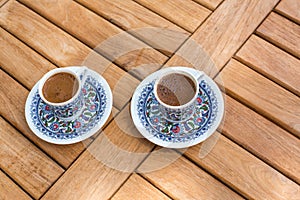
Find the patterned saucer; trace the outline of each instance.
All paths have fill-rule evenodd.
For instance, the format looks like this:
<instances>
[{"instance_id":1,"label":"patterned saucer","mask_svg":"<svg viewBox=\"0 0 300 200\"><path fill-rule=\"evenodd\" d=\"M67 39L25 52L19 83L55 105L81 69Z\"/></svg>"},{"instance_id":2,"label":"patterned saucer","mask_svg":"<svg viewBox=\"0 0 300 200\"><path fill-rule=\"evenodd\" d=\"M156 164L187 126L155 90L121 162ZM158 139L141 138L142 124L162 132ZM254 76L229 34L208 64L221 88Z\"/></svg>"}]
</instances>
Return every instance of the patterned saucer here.
<instances>
[{"instance_id":1,"label":"patterned saucer","mask_svg":"<svg viewBox=\"0 0 300 200\"><path fill-rule=\"evenodd\" d=\"M44 101L40 97L38 93L38 86L39 82L37 82L29 94L25 106L25 115L28 125L35 134L42 139L48 142L58 144L70 144L79 142L91 136L101 129L101 128L109 117L112 107L112 94L109 86L105 79L95 71L89 69L87 73L87 78L83 88L84 100L85 104L82 113L76 119L62 119L56 116L54 113ZM78 70L78 67L69 67L70 70L74 71Z\"/></svg>"},{"instance_id":2,"label":"patterned saucer","mask_svg":"<svg viewBox=\"0 0 300 200\"><path fill-rule=\"evenodd\" d=\"M194 115L185 121L181 122L170 122L163 117L159 109L159 104L154 95L153 88L155 80L163 73L169 70L174 70L175 66L170 68L166 68L153 73L143 80L137 88L133 96L131 104L131 114L135 125L142 135L149 140L154 143L161 146L171 148L185 148L199 143L205 140L213 133L221 123L224 111L224 101L221 92L218 87L212 79L206 75L202 76L199 81L199 88L196 107L195 110ZM201 73L201 72L191 68L181 67L176 67L177 70L188 71L196 75Z\"/></svg>"}]
</instances>

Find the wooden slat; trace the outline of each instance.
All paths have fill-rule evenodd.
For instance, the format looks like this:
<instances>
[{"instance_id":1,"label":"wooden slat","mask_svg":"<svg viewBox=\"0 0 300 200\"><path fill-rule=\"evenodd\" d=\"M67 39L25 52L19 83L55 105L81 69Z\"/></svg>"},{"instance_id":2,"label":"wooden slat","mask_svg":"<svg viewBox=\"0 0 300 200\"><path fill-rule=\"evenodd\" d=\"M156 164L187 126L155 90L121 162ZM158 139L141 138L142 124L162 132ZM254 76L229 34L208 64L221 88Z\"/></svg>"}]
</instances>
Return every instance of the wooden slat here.
<instances>
[{"instance_id":1,"label":"wooden slat","mask_svg":"<svg viewBox=\"0 0 300 200\"><path fill-rule=\"evenodd\" d=\"M15 81L4 72L0 69L0 102L2 102L0 105L0 114L20 131L27 137L46 152L63 166L67 168L74 160L84 149L84 145L80 143L69 145L54 145L46 142L40 139L31 131L26 122L25 117L25 102L28 95L28 91L23 87ZM87 139L86 143L90 142L90 139Z\"/></svg>"},{"instance_id":2,"label":"wooden slat","mask_svg":"<svg viewBox=\"0 0 300 200\"><path fill-rule=\"evenodd\" d=\"M215 10L216 8L223 0L194 0L197 2L205 6L211 10Z\"/></svg>"},{"instance_id":3,"label":"wooden slat","mask_svg":"<svg viewBox=\"0 0 300 200\"><path fill-rule=\"evenodd\" d=\"M42 199L71 199L69 200L76 199L80 200L93 199L107 199L117 190L130 174L117 171L105 166L99 160L95 159L93 155L86 151L76 161L68 170L55 184L45 195Z\"/></svg>"},{"instance_id":4,"label":"wooden slat","mask_svg":"<svg viewBox=\"0 0 300 200\"><path fill-rule=\"evenodd\" d=\"M112 196L123 183L130 175L130 174L147 155L149 151L153 148L153 144L142 138L134 137L135 136L141 137L137 130L135 129L129 113L129 106L127 106L109 125L89 147L75 162L68 170L55 184L46 194L43 199L96 199L107 199ZM130 130L130 132L125 132L122 130Z\"/></svg>"},{"instance_id":5,"label":"wooden slat","mask_svg":"<svg viewBox=\"0 0 300 200\"><path fill-rule=\"evenodd\" d=\"M145 6L151 10L166 18L172 22L176 24L190 32L194 32L198 27L206 18L211 12L207 9L199 4L196 3L190 0L178 0L168 1L160 0L156 1L148 0L134 0Z\"/></svg>"},{"instance_id":6,"label":"wooden slat","mask_svg":"<svg viewBox=\"0 0 300 200\"><path fill-rule=\"evenodd\" d=\"M161 192L148 182L146 181L138 175L134 174L130 176L130 177L116 194L110 199L115 200L127 200L153 199L157 199L164 200L171 199Z\"/></svg>"},{"instance_id":7,"label":"wooden slat","mask_svg":"<svg viewBox=\"0 0 300 200\"><path fill-rule=\"evenodd\" d=\"M112 36L120 33L120 29L112 25L107 21L81 6L77 3L73 1L68 0L56 1L40 1L34 0L30 1L26 0L21 0L22 3L31 8L41 15L45 17L57 25L63 28L73 35L74 35L86 44L94 48L106 39ZM55 15L53 14L55 11Z\"/></svg>"},{"instance_id":8,"label":"wooden slat","mask_svg":"<svg viewBox=\"0 0 300 200\"><path fill-rule=\"evenodd\" d=\"M3 200L9 200L14 199L27 200L32 199L23 191L8 177L1 171L0 172L0 199Z\"/></svg>"},{"instance_id":9,"label":"wooden slat","mask_svg":"<svg viewBox=\"0 0 300 200\"><path fill-rule=\"evenodd\" d=\"M300 75L300 60L294 57L278 48L274 46L262 39L254 35L253 35L239 51L236 56L238 60L246 64L255 70L261 73L265 76L291 91L300 96L300 83L299 79Z\"/></svg>"},{"instance_id":10,"label":"wooden slat","mask_svg":"<svg viewBox=\"0 0 300 200\"><path fill-rule=\"evenodd\" d=\"M25 86L30 90L34 85L44 74L52 69L57 67L42 57L37 53L30 48L19 41L14 37L6 31L0 27L0 48L6 50L0 52L0 65L5 71L13 76ZM22 70L22 72L19 71Z\"/></svg>"},{"instance_id":11,"label":"wooden slat","mask_svg":"<svg viewBox=\"0 0 300 200\"><path fill-rule=\"evenodd\" d=\"M264 77L260 75L251 69L240 63L232 59L225 67L225 69L220 73L219 77L223 82L225 88L228 93L256 110L261 114L268 117L288 130L298 137L300 137L299 123L300 121L300 98L271 81ZM217 81L221 83L218 79Z\"/></svg>"},{"instance_id":12,"label":"wooden slat","mask_svg":"<svg viewBox=\"0 0 300 200\"><path fill-rule=\"evenodd\" d=\"M245 148L253 154L257 156L279 171L300 184L300 170L299 166L300 160L300 140L299 140L287 132L277 126L260 115L228 96L226 96L225 116L222 128L222 133L233 140L237 143Z\"/></svg>"},{"instance_id":13,"label":"wooden slat","mask_svg":"<svg viewBox=\"0 0 300 200\"><path fill-rule=\"evenodd\" d=\"M142 6L131 0L100 0L102 1L94 0L75 0L82 4L105 18L115 24L116 24L137 37L145 41L155 48L165 50L169 50L165 53L173 53L186 39L190 34L186 31L154 13Z\"/></svg>"},{"instance_id":14,"label":"wooden slat","mask_svg":"<svg viewBox=\"0 0 300 200\"><path fill-rule=\"evenodd\" d=\"M300 58L300 26L277 14L273 12L272 12L257 30L257 33L261 36L265 38L287 51L299 58Z\"/></svg>"},{"instance_id":15,"label":"wooden slat","mask_svg":"<svg viewBox=\"0 0 300 200\"><path fill-rule=\"evenodd\" d=\"M138 81L126 72L94 52L92 52L89 48L67 34L44 19L17 2L13 1L4 6L5 9L0 12L0 24L24 41L40 53L59 66L85 65L103 75L109 83L113 91L115 91L114 85L118 85L117 91L122 90L122 94L118 93L114 96L114 105L119 109L123 107L127 103L136 87ZM14 66L19 66L23 63L19 63L10 55L3 53L12 62L16 62ZM143 76L150 72L146 70L139 74L140 70L136 70L136 74ZM13 41L13 45L21 43L17 41ZM12 45L8 41L3 45ZM36 67L43 67L42 62L41 65L37 65ZM14 72L18 74L19 70ZM24 47L24 51L28 49ZM28 55L25 52L24 55ZM20 70L23 68L17 68Z\"/></svg>"},{"instance_id":16,"label":"wooden slat","mask_svg":"<svg viewBox=\"0 0 300 200\"><path fill-rule=\"evenodd\" d=\"M186 159L182 157L178 156L179 158L173 162L168 162L170 164L161 169L148 172L141 174L157 187L169 196L174 199L217 199L243 199L243 198L228 188L220 182L198 167L191 162ZM158 163L163 163L167 162L172 157L177 157L176 152L170 149L160 150L158 151L165 151L162 153L152 153L143 163L137 170L143 172L144 168L149 168L149 166L154 166Z\"/></svg>"},{"instance_id":17,"label":"wooden slat","mask_svg":"<svg viewBox=\"0 0 300 200\"><path fill-rule=\"evenodd\" d=\"M104 71L103 76L107 81L110 86L111 89L113 94L113 105L120 110L128 102L137 86L140 82L128 73L122 70L114 65L113 67L110 67L105 70L107 71Z\"/></svg>"},{"instance_id":18,"label":"wooden slat","mask_svg":"<svg viewBox=\"0 0 300 200\"><path fill-rule=\"evenodd\" d=\"M1 7L9 0L0 0L0 7Z\"/></svg>"},{"instance_id":19,"label":"wooden slat","mask_svg":"<svg viewBox=\"0 0 300 200\"><path fill-rule=\"evenodd\" d=\"M173 56L167 65L184 65L203 70L211 76L214 76L234 54L248 38L276 4L278 0L261 1L257 0L249 1L226 0L210 16L199 28L192 36L177 52L177 56ZM216 68L213 68L212 64L216 65Z\"/></svg>"},{"instance_id":20,"label":"wooden slat","mask_svg":"<svg viewBox=\"0 0 300 200\"><path fill-rule=\"evenodd\" d=\"M280 173L234 143L222 136L221 136L212 151L204 158L199 158L198 155L200 144L190 148L185 154L208 171L229 185L237 190L246 197L250 199L270 199L275 200L279 199L286 200L286 199L293 200L297 200L300 195L300 187L294 182L285 177Z\"/></svg>"},{"instance_id":21,"label":"wooden slat","mask_svg":"<svg viewBox=\"0 0 300 200\"><path fill-rule=\"evenodd\" d=\"M64 171L64 170L57 165L54 161L49 158L27 140L16 130L12 127L0 117L0 133L1 131L0 140L0 167L11 177L23 188L27 191L35 198L39 198L52 184Z\"/></svg>"},{"instance_id":22,"label":"wooden slat","mask_svg":"<svg viewBox=\"0 0 300 200\"><path fill-rule=\"evenodd\" d=\"M80 42L52 24L40 16L19 3L15 1L11 1L1 8L0 19L0 25L15 35L51 61L59 66L77 65L81 65L92 52L88 47L84 45ZM97 66L92 66L103 72L110 64L111 62L96 54L92 54L93 57L97 62ZM94 61L93 64L96 64Z\"/></svg>"},{"instance_id":23,"label":"wooden slat","mask_svg":"<svg viewBox=\"0 0 300 200\"><path fill-rule=\"evenodd\" d=\"M53 22L91 47L119 65L127 71L130 71L134 74L143 78L150 73L158 69L167 59L163 54L151 48L139 40L118 28L89 10L80 5L72 0L62 0L58 3L54 1L50 3L46 1L32 0L20 0L24 3L40 14ZM141 65L147 65L147 67L138 67Z\"/></svg>"},{"instance_id":24,"label":"wooden slat","mask_svg":"<svg viewBox=\"0 0 300 200\"><path fill-rule=\"evenodd\" d=\"M0 19L0 25L7 30L12 33L32 47L41 54L43 55L53 62L58 64L60 66L65 66L70 65L70 61L74 65L80 65L85 59L91 50L86 46L81 43L77 40L66 33L35 13L19 3L15 1L11 1L1 8ZM102 67L102 69L110 63L109 61L100 56L98 61L99 63L98 67Z\"/></svg>"},{"instance_id":25,"label":"wooden slat","mask_svg":"<svg viewBox=\"0 0 300 200\"><path fill-rule=\"evenodd\" d=\"M291 19L300 24L300 2L296 0L282 0L279 4L275 9L278 12L282 14Z\"/></svg>"}]
</instances>

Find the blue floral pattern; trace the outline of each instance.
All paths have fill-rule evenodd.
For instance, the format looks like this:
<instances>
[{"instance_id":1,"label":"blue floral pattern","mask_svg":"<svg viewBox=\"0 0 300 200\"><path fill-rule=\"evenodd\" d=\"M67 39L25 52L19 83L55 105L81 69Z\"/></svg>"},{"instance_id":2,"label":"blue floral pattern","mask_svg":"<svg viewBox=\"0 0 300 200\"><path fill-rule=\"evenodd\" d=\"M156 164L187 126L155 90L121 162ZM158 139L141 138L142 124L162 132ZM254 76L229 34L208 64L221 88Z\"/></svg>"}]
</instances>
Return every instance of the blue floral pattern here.
<instances>
[{"instance_id":1,"label":"blue floral pattern","mask_svg":"<svg viewBox=\"0 0 300 200\"><path fill-rule=\"evenodd\" d=\"M55 114L51 107L47 105L44 101L42 101L37 90L35 93L31 102L30 107L30 113L31 119L35 127L44 135L50 138L55 139L63 140L72 139L83 135L96 126L97 122L101 119L104 114L107 107L107 95L101 84L96 79L91 76L87 76L84 86L82 90L84 101L83 109L81 113L78 118L74 119L67 119L61 118Z\"/></svg>"},{"instance_id":2,"label":"blue floral pattern","mask_svg":"<svg viewBox=\"0 0 300 200\"><path fill-rule=\"evenodd\" d=\"M154 81L144 86L140 95L138 98L137 111L139 119L141 123L151 135L161 140L173 143L180 142L187 142L197 138L204 134L211 126L214 122L216 118L218 110L218 102L215 94L211 87L207 84L205 80L201 80L199 84L199 88L196 106L193 114L190 118L185 121L181 122L171 122L164 118L159 108L160 106L153 93Z\"/></svg>"}]
</instances>

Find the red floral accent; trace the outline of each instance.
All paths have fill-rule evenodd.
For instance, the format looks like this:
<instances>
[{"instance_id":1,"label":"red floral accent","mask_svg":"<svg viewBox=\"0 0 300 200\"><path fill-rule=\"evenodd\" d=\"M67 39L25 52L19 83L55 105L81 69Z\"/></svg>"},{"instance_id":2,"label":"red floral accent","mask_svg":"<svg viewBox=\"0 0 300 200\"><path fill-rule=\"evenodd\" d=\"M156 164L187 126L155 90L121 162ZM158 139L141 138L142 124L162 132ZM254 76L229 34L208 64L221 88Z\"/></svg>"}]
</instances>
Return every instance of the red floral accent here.
<instances>
[{"instance_id":1,"label":"red floral accent","mask_svg":"<svg viewBox=\"0 0 300 200\"><path fill-rule=\"evenodd\" d=\"M202 121L202 119L201 118L197 118L196 120L198 123Z\"/></svg>"},{"instance_id":2,"label":"red floral accent","mask_svg":"<svg viewBox=\"0 0 300 200\"><path fill-rule=\"evenodd\" d=\"M90 107L90 111L91 109L92 111L96 109L96 106L95 105L91 105Z\"/></svg>"},{"instance_id":3,"label":"red floral accent","mask_svg":"<svg viewBox=\"0 0 300 200\"><path fill-rule=\"evenodd\" d=\"M85 88L82 89L83 94L86 94L87 92Z\"/></svg>"},{"instance_id":4,"label":"red floral accent","mask_svg":"<svg viewBox=\"0 0 300 200\"><path fill-rule=\"evenodd\" d=\"M45 110L49 111L50 110L50 106L46 105L45 108Z\"/></svg>"},{"instance_id":5,"label":"red floral accent","mask_svg":"<svg viewBox=\"0 0 300 200\"><path fill-rule=\"evenodd\" d=\"M78 121L76 121L74 127L77 128L81 127L81 123Z\"/></svg>"},{"instance_id":6,"label":"red floral accent","mask_svg":"<svg viewBox=\"0 0 300 200\"><path fill-rule=\"evenodd\" d=\"M53 127L54 131L55 130L59 128L58 124L54 124Z\"/></svg>"},{"instance_id":7,"label":"red floral accent","mask_svg":"<svg viewBox=\"0 0 300 200\"><path fill-rule=\"evenodd\" d=\"M180 132L180 128L181 127L177 126L173 128L172 131L174 133L179 133Z\"/></svg>"},{"instance_id":8,"label":"red floral accent","mask_svg":"<svg viewBox=\"0 0 300 200\"><path fill-rule=\"evenodd\" d=\"M202 103L202 99L199 97L197 97L197 101L200 105Z\"/></svg>"}]
</instances>

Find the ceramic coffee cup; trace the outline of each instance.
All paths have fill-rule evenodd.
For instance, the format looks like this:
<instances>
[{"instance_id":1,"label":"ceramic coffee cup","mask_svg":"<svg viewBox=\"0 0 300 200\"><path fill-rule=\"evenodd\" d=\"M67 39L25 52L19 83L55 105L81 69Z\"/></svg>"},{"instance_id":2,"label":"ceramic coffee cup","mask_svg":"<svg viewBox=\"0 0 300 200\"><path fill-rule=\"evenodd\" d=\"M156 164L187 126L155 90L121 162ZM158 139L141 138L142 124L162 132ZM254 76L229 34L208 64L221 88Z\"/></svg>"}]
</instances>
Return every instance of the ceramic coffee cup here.
<instances>
[{"instance_id":1,"label":"ceramic coffee cup","mask_svg":"<svg viewBox=\"0 0 300 200\"><path fill-rule=\"evenodd\" d=\"M71 118L76 117L81 113L84 103L83 93L82 90L84 83L86 79L86 73L88 69L87 67L78 67L78 70L74 72L69 69L65 68L57 68L50 71L45 74L39 82L38 92L42 100L48 105L48 109L53 111L55 115L61 118ZM46 83L47 85L50 79L50 78L57 77L58 74L65 74L73 78L74 76L74 83L77 83L75 91L72 91L72 95L71 98L61 102L54 102L50 100L45 97L45 91L43 91ZM53 82L54 86L60 86L57 84L68 86L69 82L65 82L67 81L63 79L62 80L56 81Z\"/></svg>"},{"instance_id":2,"label":"ceramic coffee cup","mask_svg":"<svg viewBox=\"0 0 300 200\"><path fill-rule=\"evenodd\" d=\"M198 81L203 74L202 72L197 78L194 74L184 71L175 69L162 74L161 74L159 78L155 80L154 87L154 95L158 102L160 106L160 112L162 113L162 117L166 119L171 122L181 122L186 120L190 118L194 113L196 103L199 89ZM174 96L179 99L177 103L171 100ZM162 96L161 91L166 91Z\"/></svg>"}]
</instances>

